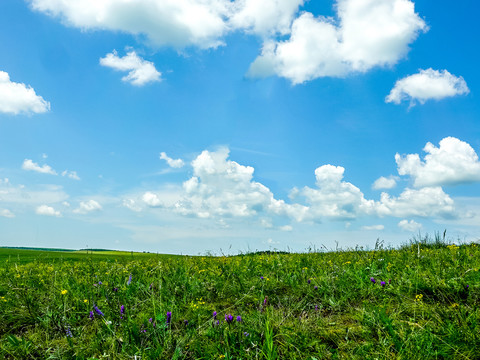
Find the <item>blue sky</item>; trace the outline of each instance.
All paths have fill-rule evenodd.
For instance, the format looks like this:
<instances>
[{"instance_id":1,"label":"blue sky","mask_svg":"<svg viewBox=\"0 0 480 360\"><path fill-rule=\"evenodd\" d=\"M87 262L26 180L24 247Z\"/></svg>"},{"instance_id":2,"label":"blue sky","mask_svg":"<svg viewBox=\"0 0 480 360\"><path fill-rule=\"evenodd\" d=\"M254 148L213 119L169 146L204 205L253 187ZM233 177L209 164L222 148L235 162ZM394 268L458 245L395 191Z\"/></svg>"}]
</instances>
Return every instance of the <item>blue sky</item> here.
<instances>
[{"instance_id":1,"label":"blue sky","mask_svg":"<svg viewBox=\"0 0 480 360\"><path fill-rule=\"evenodd\" d=\"M480 33L474 17L480 6L473 1L347 0L330 1L274 0L185 0L181 1L147 0L113 1L7 0L0 2L0 239L2 246L91 247L190 254L225 251L231 252L270 249L302 251L309 247L336 247L373 246L378 238L393 246L404 243L414 235L446 230L451 238L474 242L480 235L480 145L479 106L476 97L479 80L478 49L472 42Z\"/></svg>"}]
</instances>

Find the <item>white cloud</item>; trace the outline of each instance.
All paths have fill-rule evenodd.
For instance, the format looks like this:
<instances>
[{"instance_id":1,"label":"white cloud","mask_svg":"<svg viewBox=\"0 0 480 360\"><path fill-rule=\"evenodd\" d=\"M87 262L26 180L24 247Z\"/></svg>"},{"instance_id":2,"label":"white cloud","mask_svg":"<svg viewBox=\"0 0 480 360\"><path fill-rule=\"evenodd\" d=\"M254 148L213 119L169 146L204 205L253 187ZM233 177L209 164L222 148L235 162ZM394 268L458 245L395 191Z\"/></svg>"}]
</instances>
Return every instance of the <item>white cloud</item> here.
<instances>
[{"instance_id":1,"label":"white cloud","mask_svg":"<svg viewBox=\"0 0 480 360\"><path fill-rule=\"evenodd\" d=\"M36 208L36 213L40 215L50 216L61 217L61 213L53 208L53 207L46 205L41 205Z\"/></svg>"},{"instance_id":2,"label":"white cloud","mask_svg":"<svg viewBox=\"0 0 480 360\"><path fill-rule=\"evenodd\" d=\"M147 193L143 194L142 199L148 206L153 207L157 207L163 205L157 195L151 192L145 192Z\"/></svg>"},{"instance_id":3,"label":"white cloud","mask_svg":"<svg viewBox=\"0 0 480 360\"><path fill-rule=\"evenodd\" d=\"M407 188L397 197L392 197L386 193L382 193L380 201L376 206L376 211L379 216L410 217L410 216L429 217L456 218L458 214L455 208L454 202L449 195L444 192L441 187L425 187L417 190Z\"/></svg>"},{"instance_id":4,"label":"white cloud","mask_svg":"<svg viewBox=\"0 0 480 360\"><path fill-rule=\"evenodd\" d=\"M114 51L108 54L103 58L100 59L100 64L103 66L109 67L119 71L129 71L128 75L123 77L121 81L129 82L134 85L138 86L142 86L148 83L153 82L161 81L161 73L157 71L153 63L145 60L140 57L133 51L128 52L124 57L119 57L114 49Z\"/></svg>"},{"instance_id":5,"label":"white cloud","mask_svg":"<svg viewBox=\"0 0 480 360\"><path fill-rule=\"evenodd\" d=\"M415 40L419 32L428 30L426 24L414 11L414 4L409 0L337 0L338 25L331 18L319 17L315 18L311 13L305 12L293 21L290 39L283 41L265 41L261 54L251 65L248 74L254 77L277 75L289 79L294 85L320 77L341 77L353 72L364 72L376 66L390 66L395 64L408 53L408 45Z\"/></svg>"},{"instance_id":6,"label":"white cloud","mask_svg":"<svg viewBox=\"0 0 480 360\"><path fill-rule=\"evenodd\" d=\"M375 202L372 200L366 200L359 188L348 182L342 181L345 169L341 166L323 165L315 170L317 189L313 189L305 186L300 193L305 197L307 202L310 206L306 217L319 222L323 218L328 218L342 220L349 219L353 219L360 215L371 214L375 212Z\"/></svg>"},{"instance_id":7,"label":"white cloud","mask_svg":"<svg viewBox=\"0 0 480 360\"><path fill-rule=\"evenodd\" d=\"M376 190L383 189L391 189L395 187L396 185L396 180L393 178L392 177L388 178L382 176L382 177L379 178L373 183L372 188Z\"/></svg>"},{"instance_id":8,"label":"white cloud","mask_svg":"<svg viewBox=\"0 0 480 360\"><path fill-rule=\"evenodd\" d=\"M203 218L218 217L248 217L264 212L279 215L283 215L301 218L305 211L305 207L298 205L290 205L281 200L275 200L270 190L263 184L253 181L253 168L249 166L243 166L233 161L227 160L229 153L228 148L222 148L214 152L204 150L192 163L194 176L183 183L184 194L182 199L175 204L175 210L179 213L185 215L192 215Z\"/></svg>"},{"instance_id":9,"label":"white cloud","mask_svg":"<svg viewBox=\"0 0 480 360\"><path fill-rule=\"evenodd\" d=\"M290 225L283 225L285 226L281 226L280 225L279 230L283 231L287 231L288 232L293 230L293 227Z\"/></svg>"},{"instance_id":10,"label":"white cloud","mask_svg":"<svg viewBox=\"0 0 480 360\"><path fill-rule=\"evenodd\" d=\"M65 177L66 175L69 178L76 180L80 180L79 176L77 175L76 171L72 171L64 170L61 175Z\"/></svg>"},{"instance_id":11,"label":"white cloud","mask_svg":"<svg viewBox=\"0 0 480 360\"><path fill-rule=\"evenodd\" d=\"M402 230L410 232L415 232L421 229L422 225L421 224L416 222L413 220L407 221L409 220L404 219L399 222L398 225Z\"/></svg>"},{"instance_id":12,"label":"white cloud","mask_svg":"<svg viewBox=\"0 0 480 360\"><path fill-rule=\"evenodd\" d=\"M0 70L0 113L18 114L23 113L29 114L32 113L43 113L50 110L50 103L46 101L40 96L38 96L33 88L22 83L16 83L11 81L8 73Z\"/></svg>"},{"instance_id":13,"label":"white cloud","mask_svg":"<svg viewBox=\"0 0 480 360\"><path fill-rule=\"evenodd\" d=\"M263 36L274 35L275 33L286 34L290 33L290 27L294 17L298 10L299 6L303 5L304 0L238 0L233 3L233 12L229 20L229 24L235 28L240 29L244 29L248 32L252 32Z\"/></svg>"},{"instance_id":14,"label":"white cloud","mask_svg":"<svg viewBox=\"0 0 480 360\"><path fill-rule=\"evenodd\" d=\"M430 186L452 185L480 181L480 164L478 156L473 148L467 143L453 137L446 137L440 141L438 149L429 141L423 149L427 154L422 162L418 154L410 154L403 156L396 154L395 158L398 168L399 175L409 175L413 178L415 187Z\"/></svg>"},{"instance_id":15,"label":"white cloud","mask_svg":"<svg viewBox=\"0 0 480 360\"><path fill-rule=\"evenodd\" d=\"M388 103L392 102L398 104L405 100L409 100L412 107L417 101L423 104L428 100L439 100L448 97L459 95L469 94L469 90L465 81L461 76L457 77L451 74L446 70L438 71L430 68L426 70L419 70L419 73L411 75L397 81L390 93L385 100Z\"/></svg>"},{"instance_id":16,"label":"white cloud","mask_svg":"<svg viewBox=\"0 0 480 360\"><path fill-rule=\"evenodd\" d=\"M177 0L173 1L157 0L131 0L127 1L109 0L100 1L96 0L29 0L33 9L61 19L65 24L84 29L119 31L144 38L147 42L155 46L170 45L178 48L182 48L193 45L203 48L217 47L222 44L221 38L227 30L225 18L230 10L230 0Z\"/></svg>"},{"instance_id":17,"label":"white cloud","mask_svg":"<svg viewBox=\"0 0 480 360\"><path fill-rule=\"evenodd\" d=\"M8 209L1 209L0 207L0 217L13 218L15 217L15 214Z\"/></svg>"},{"instance_id":18,"label":"white cloud","mask_svg":"<svg viewBox=\"0 0 480 360\"><path fill-rule=\"evenodd\" d=\"M91 212L94 211L98 211L102 209L102 206L96 201L91 199L85 202L80 202L79 208L78 208L72 211L75 213L82 214L86 214Z\"/></svg>"},{"instance_id":19,"label":"white cloud","mask_svg":"<svg viewBox=\"0 0 480 360\"><path fill-rule=\"evenodd\" d=\"M122 204L123 206L128 208L133 211L138 212L139 212L143 209L141 207L137 205L136 201L133 199L124 199L122 202Z\"/></svg>"},{"instance_id":20,"label":"white cloud","mask_svg":"<svg viewBox=\"0 0 480 360\"><path fill-rule=\"evenodd\" d=\"M362 229L365 230L373 230L380 231L385 229L384 225L373 225L369 226L362 226Z\"/></svg>"},{"instance_id":21,"label":"white cloud","mask_svg":"<svg viewBox=\"0 0 480 360\"><path fill-rule=\"evenodd\" d=\"M168 155L164 152L161 152L160 155L160 159L165 160L171 168L180 168L184 166L184 163L182 159L173 159L167 156Z\"/></svg>"},{"instance_id":22,"label":"white cloud","mask_svg":"<svg viewBox=\"0 0 480 360\"><path fill-rule=\"evenodd\" d=\"M25 170L29 171L33 171L46 174L57 175L57 174L49 165L45 164L42 166L40 166L36 163L29 159L25 159L22 165L22 169Z\"/></svg>"}]
</instances>

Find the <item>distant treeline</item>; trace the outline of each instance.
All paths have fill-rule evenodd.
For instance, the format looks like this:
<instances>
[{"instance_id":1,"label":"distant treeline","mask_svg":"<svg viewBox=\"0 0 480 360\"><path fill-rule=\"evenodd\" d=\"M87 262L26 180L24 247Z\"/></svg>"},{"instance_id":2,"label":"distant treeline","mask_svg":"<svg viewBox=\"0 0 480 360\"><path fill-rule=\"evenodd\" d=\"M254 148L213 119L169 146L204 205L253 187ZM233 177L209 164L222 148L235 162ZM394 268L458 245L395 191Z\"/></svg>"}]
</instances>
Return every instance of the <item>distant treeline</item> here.
<instances>
[{"instance_id":1,"label":"distant treeline","mask_svg":"<svg viewBox=\"0 0 480 360\"><path fill-rule=\"evenodd\" d=\"M77 250L70 249L52 248L47 248L29 247L20 247L4 246L0 246L0 248L9 249L29 250L50 251L59 251L70 252L75 251Z\"/></svg>"}]
</instances>

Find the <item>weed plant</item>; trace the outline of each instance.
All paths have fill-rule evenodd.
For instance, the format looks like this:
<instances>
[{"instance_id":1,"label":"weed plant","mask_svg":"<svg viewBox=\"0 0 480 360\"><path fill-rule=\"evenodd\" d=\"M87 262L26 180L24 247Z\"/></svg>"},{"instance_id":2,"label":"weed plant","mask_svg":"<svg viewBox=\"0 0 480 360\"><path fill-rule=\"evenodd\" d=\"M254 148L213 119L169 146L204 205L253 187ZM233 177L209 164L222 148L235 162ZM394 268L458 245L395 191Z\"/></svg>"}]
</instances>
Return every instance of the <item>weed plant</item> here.
<instances>
[{"instance_id":1,"label":"weed plant","mask_svg":"<svg viewBox=\"0 0 480 360\"><path fill-rule=\"evenodd\" d=\"M476 244L464 245L449 244L437 233L434 239L419 236L399 249L385 248L379 242L374 250L357 250L291 254L270 252L232 256L177 256L107 252L83 253L61 253L6 249L0 250L0 359L309 359L480 359L480 251Z\"/></svg>"}]
</instances>

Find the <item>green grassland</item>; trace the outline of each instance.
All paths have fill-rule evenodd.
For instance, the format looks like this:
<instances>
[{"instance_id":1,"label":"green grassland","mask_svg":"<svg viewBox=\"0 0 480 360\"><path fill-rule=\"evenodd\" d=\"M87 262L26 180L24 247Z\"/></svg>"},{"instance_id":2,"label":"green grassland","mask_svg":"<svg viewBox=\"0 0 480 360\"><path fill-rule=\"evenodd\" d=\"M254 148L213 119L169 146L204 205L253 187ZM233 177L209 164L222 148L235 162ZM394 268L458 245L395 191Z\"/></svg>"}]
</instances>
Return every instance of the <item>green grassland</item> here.
<instances>
[{"instance_id":1,"label":"green grassland","mask_svg":"<svg viewBox=\"0 0 480 360\"><path fill-rule=\"evenodd\" d=\"M108 251L49 251L0 248L0 359L302 359L309 360L332 359L480 359L480 248L475 244L457 246L445 243L438 235L435 242L427 237L415 240L398 249L383 248L379 243L375 250L316 252L299 254L261 253L232 256L180 256Z\"/></svg>"}]
</instances>

